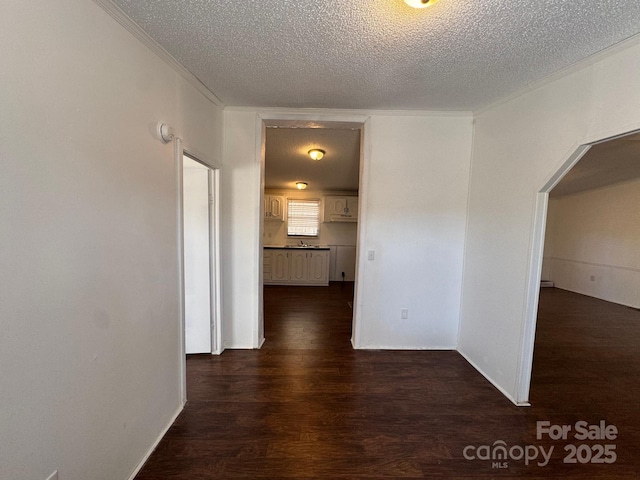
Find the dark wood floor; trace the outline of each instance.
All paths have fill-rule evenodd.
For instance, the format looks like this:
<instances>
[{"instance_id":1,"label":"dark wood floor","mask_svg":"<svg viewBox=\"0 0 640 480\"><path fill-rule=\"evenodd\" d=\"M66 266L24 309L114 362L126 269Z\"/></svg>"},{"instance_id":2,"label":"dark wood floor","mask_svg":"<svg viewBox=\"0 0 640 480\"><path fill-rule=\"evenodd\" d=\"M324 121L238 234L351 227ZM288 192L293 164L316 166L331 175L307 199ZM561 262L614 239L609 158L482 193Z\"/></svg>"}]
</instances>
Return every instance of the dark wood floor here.
<instances>
[{"instance_id":1,"label":"dark wood floor","mask_svg":"<svg viewBox=\"0 0 640 480\"><path fill-rule=\"evenodd\" d=\"M335 479L510 478L639 479L640 415L640 315L638 311L555 289L542 289L531 399L532 407L515 407L455 352L353 351L350 344L352 284L335 284L328 287L265 287L265 345L260 351L226 351L221 357L191 356L187 362L189 403L136 478L140 480L160 479L301 478ZM548 466L510 459L507 468L493 468L490 460L464 459L464 447L492 445L500 440L511 446L555 447ZM619 429L616 441L556 441L536 439L536 421L573 425L581 419L593 424L603 420ZM618 460L611 464L563 464L565 444L614 444Z\"/></svg>"}]
</instances>

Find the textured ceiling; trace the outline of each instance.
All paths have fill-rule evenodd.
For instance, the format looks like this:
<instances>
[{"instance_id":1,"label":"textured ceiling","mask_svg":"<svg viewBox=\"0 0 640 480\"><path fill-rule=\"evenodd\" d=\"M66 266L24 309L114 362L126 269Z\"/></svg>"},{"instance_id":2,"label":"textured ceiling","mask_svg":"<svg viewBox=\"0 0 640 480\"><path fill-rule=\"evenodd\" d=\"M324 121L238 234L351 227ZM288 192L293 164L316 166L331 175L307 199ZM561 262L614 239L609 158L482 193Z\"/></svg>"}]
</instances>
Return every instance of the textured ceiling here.
<instances>
[{"instance_id":1,"label":"textured ceiling","mask_svg":"<svg viewBox=\"0 0 640 480\"><path fill-rule=\"evenodd\" d=\"M628 181L640 178L640 134L633 134L593 146L554 188L549 194L553 197L558 197Z\"/></svg>"},{"instance_id":2,"label":"textured ceiling","mask_svg":"<svg viewBox=\"0 0 640 480\"><path fill-rule=\"evenodd\" d=\"M484 2L461 0L441 0L429 9L412 9L400 0L112 0L228 106L345 108L365 109L475 110L640 32L640 1L636 0L488 0Z\"/></svg>"},{"instance_id":3,"label":"textured ceiling","mask_svg":"<svg viewBox=\"0 0 640 480\"><path fill-rule=\"evenodd\" d=\"M268 128L266 133L265 170L265 187L273 189L293 189L296 181L307 181L309 190L328 191L357 191L359 183L360 143L360 129L330 128ZM326 151L324 158L318 161L311 160L307 152L314 147Z\"/></svg>"},{"instance_id":4,"label":"textured ceiling","mask_svg":"<svg viewBox=\"0 0 640 480\"><path fill-rule=\"evenodd\" d=\"M520 0L488 0L482 3L462 0L441 0L430 8L415 10L397 0L111 0L229 106L360 109L477 110L640 32L640 0L540 0L535 2ZM296 180L308 181L312 190L356 190L358 185L359 131L346 128L336 129L280 128L267 130L266 181L267 188L290 188ZM640 143L636 135L594 146L552 192L552 196L564 195L640 177ZM322 162L310 162L305 152L312 144L328 151Z\"/></svg>"}]
</instances>

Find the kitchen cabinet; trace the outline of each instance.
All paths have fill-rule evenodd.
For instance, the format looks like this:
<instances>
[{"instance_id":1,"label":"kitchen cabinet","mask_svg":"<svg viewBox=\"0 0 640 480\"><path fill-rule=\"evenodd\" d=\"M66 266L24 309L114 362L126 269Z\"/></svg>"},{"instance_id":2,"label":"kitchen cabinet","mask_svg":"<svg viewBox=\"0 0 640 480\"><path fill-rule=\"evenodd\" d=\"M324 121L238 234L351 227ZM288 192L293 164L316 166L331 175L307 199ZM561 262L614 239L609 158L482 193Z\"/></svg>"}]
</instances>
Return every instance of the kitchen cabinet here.
<instances>
[{"instance_id":1,"label":"kitchen cabinet","mask_svg":"<svg viewBox=\"0 0 640 480\"><path fill-rule=\"evenodd\" d=\"M272 257L272 251L264 249L263 254L263 282L269 282L272 277L272 263L271 265Z\"/></svg>"},{"instance_id":2,"label":"kitchen cabinet","mask_svg":"<svg viewBox=\"0 0 640 480\"><path fill-rule=\"evenodd\" d=\"M284 222L285 206L285 196L269 195L264 195L264 216L265 220L275 221L279 221Z\"/></svg>"},{"instance_id":3,"label":"kitchen cabinet","mask_svg":"<svg viewBox=\"0 0 640 480\"><path fill-rule=\"evenodd\" d=\"M277 250L265 249L263 253L263 279L265 283L288 281L289 279L289 259L286 250Z\"/></svg>"},{"instance_id":4,"label":"kitchen cabinet","mask_svg":"<svg viewBox=\"0 0 640 480\"><path fill-rule=\"evenodd\" d=\"M324 222L357 222L358 218L358 196L325 196L324 203Z\"/></svg>"},{"instance_id":5,"label":"kitchen cabinet","mask_svg":"<svg viewBox=\"0 0 640 480\"><path fill-rule=\"evenodd\" d=\"M265 247L263 258L263 279L265 284L286 285L328 285L329 281L328 269L330 252L328 248L305 248Z\"/></svg>"},{"instance_id":6,"label":"kitchen cabinet","mask_svg":"<svg viewBox=\"0 0 640 480\"><path fill-rule=\"evenodd\" d=\"M293 283L305 283L308 279L308 270L309 252L303 249L299 249L297 250L292 250L288 251L289 257L289 280Z\"/></svg>"},{"instance_id":7,"label":"kitchen cabinet","mask_svg":"<svg viewBox=\"0 0 640 480\"><path fill-rule=\"evenodd\" d=\"M328 284L329 270L329 262L330 254L329 250L324 252L311 252L312 254L308 260L308 269L307 276L309 283L313 283Z\"/></svg>"}]
</instances>

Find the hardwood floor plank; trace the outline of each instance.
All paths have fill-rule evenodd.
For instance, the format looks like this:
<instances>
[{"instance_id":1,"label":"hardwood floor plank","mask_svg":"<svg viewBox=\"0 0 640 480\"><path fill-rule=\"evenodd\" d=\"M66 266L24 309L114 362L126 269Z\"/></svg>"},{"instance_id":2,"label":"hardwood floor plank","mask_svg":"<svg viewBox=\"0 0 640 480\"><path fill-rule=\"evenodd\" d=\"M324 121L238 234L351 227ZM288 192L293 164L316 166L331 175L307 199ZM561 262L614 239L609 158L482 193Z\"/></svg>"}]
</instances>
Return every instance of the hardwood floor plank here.
<instances>
[{"instance_id":1,"label":"hardwood floor plank","mask_svg":"<svg viewBox=\"0 0 640 480\"><path fill-rule=\"evenodd\" d=\"M353 285L346 283L323 288L270 286L265 288L265 346L259 351L228 351L218 357L206 355L188 356L187 365L188 404L135 479L227 479L238 478L299 479L406 479L439 478L470 479L638 479L639 475L640 418L637 399L640 395L640 311L555 289L543 289L541 295L531 395L532 407L516 408L455 351L354 351L350 345ZM605 443L601 441L577 442L535 438L537 421L573 425L581 419L595 424L602 420L617 426L620 434L614 442L618 459L613 464L563 464L566 443ZM548 466L511 459L506 469L492 468L491 461L465 458L465 446L492 445L499 440L510 446L554 447Z\"/></svg>"}]
</instances>

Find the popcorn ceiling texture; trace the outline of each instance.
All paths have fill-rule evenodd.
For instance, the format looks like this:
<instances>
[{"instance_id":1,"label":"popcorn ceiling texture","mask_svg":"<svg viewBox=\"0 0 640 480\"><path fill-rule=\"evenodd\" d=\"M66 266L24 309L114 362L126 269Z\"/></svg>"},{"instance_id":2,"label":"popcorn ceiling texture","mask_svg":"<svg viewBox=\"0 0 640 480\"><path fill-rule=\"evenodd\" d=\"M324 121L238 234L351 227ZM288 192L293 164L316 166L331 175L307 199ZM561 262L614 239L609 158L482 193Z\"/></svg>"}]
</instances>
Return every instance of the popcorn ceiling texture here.
<instances>
[{"instance_id":1,"label":"popcorn ceiling texture","mask_svg":"<svg viewBox=\"0 0 640 480\"><path fill-rule=\"evenodd\" d=\"M640 0L527 0L488 0L481 2L462 0L443 0L427 9L413 9L398 0L114 0L129 16L206 85L227 105L236 106L454 110L474 110L523 88L529 84L640 32Z\"/></svg>"}]
</instances>

